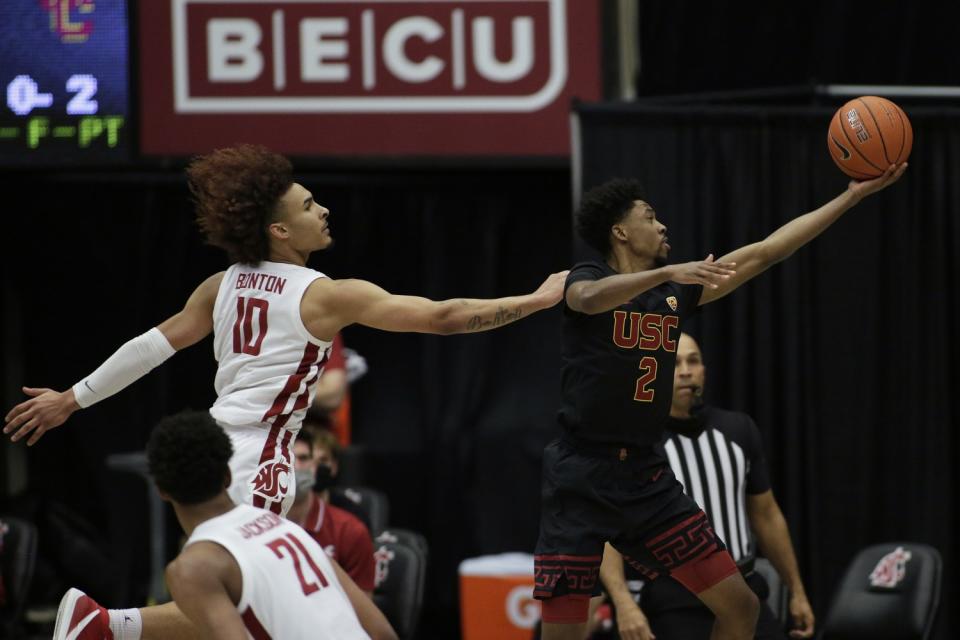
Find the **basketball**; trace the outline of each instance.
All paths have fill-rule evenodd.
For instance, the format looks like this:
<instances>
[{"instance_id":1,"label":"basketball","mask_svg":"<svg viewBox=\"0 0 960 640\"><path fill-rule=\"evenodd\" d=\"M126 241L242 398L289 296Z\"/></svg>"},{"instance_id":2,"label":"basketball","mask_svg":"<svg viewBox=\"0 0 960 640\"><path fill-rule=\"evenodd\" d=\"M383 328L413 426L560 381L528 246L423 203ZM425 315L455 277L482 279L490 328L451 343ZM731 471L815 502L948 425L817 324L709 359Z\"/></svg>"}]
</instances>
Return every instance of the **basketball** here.
<instances>
[{"instance_id":1,"label":"basketball","mask_svg":"<svg viewBox=\"0 0 960 640\"><path fill-rule=\"evenodd\" d=\"M909 119L900 107L885 98L873 96L863 96L849 101L836 112L829 125L827 142L832 159L844 173L857 180L867 180L881 176L891 164L899 165L907 160L912 149L913 133Z\"/></svg>"}]
</instances>

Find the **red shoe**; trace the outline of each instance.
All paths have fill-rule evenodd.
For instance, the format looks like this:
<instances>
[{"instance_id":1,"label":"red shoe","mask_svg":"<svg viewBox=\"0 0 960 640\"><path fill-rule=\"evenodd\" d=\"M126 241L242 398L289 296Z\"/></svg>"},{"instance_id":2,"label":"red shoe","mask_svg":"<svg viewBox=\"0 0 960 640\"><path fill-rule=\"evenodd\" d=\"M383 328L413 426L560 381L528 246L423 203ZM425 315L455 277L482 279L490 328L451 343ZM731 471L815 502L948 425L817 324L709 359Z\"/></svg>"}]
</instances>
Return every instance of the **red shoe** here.
<instances>
[{"instance_id":1,"label":"red shoe","mask_svg":"<svg viewBox=\"0 0 960 640\"><path fill-rule=\"evenodd\" d=\"M113 634L109 628L109 615L106 609L102 607L91 598L78 589L71 588L64 595L59 606L53 640L113 640Z\"/></svg>"}]
</instances>

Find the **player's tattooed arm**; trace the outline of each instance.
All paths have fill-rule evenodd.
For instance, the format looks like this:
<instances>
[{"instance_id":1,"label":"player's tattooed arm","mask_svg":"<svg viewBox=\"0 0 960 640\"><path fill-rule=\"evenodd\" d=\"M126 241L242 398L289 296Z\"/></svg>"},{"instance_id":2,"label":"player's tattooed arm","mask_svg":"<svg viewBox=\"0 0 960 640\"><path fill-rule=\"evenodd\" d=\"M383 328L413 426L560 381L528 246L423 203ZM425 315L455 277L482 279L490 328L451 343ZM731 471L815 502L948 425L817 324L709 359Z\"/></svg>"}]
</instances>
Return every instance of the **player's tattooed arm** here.
<instances>
[{"instance_id":1,"label":"player's tattooed arm","mask_svg":"<svg viewBox=\"0 0 960 640\"><path fill-rule=\"evenodd\" d=\"M371 283L360 280L344 280L340 281L318 280L310 288L301 307L301 314L308 329L318 338L327 339L345 326L355 323L388 331L429 333L442 335L483 331L498 328L557 304L561 297L566 271L550 275L535 292L529 294L493 299L473 299L461 298L439 301L414 296L394 295Z\"/></svg>"},{"instance_id":2,"label":"player's tattooed arm","mask_svg":"<svg viewBox=\"0 0 960 640\"><path fill-rule=\"evenodd\" d=\"M523 308L519 306L512 309L503 307L499 307L492 317L485 317L478 315L474 315L468 320L466 329L471 332L500 327L521 318L523 313ZM463 303L469 304L465 299Z\"/></svg>"}]
</instances>

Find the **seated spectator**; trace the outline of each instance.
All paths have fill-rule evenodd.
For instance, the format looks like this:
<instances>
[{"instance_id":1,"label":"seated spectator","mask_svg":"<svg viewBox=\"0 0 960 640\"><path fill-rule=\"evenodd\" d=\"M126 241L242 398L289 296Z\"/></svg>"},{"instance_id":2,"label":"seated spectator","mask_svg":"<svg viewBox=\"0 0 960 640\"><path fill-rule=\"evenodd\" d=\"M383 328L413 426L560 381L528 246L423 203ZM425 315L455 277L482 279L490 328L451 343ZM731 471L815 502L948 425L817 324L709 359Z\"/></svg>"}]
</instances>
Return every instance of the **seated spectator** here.
<instances>
[{"instance_id":1,"label":"seated spectator","mask_svg":"<svg viewBox=\"0 0 960 640\"><path fill-rule=\"evenodd\" d=\"M296 499L286 517L302 526L369 596L373 594L375 567L371 535L364 523L351 513L330 504L330 490L337 473L337 453L340 446L332 433L326 430L312 430L304 427L298 434L294 447L297 488Z\"/></svg>"}]
</instances>

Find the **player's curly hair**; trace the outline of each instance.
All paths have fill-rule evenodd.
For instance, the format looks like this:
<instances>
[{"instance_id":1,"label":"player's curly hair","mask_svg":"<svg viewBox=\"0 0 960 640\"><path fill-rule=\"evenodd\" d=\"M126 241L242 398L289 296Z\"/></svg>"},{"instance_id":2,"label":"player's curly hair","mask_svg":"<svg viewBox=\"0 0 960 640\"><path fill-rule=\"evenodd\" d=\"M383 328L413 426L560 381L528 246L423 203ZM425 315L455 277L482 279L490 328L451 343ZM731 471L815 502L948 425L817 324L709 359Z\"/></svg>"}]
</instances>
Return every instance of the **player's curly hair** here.
<instances>
[{"instance_id":1,"label":"player's curly hair","mask_svg":"<svg viewBox=\"0 0 960 640\"><path fill-rule=\"evenodd\" d=\"M146 451L149 471L159 489L178 503L189 505L198 504L214 497L223 491L230 472L228 463L233 453L231 442L224 431L206 411L186 411L165 418L155 427L148 442Z\"/></svg>"},{"instance_id":2,"label":"player's curly hair","mask_svg":"<svg viewBox=\"0 0 960 640\"><path fill-rule=\"evenodd\" d=\"M275 220L276 207L279 199L293 183L291 163L284 157L261 146L241 145L222 149L194 159L187 169L188 184L196 206L197 221L209 244L225 249L232 261L253 265L269 258L268 225Z\"/></svg>"},{"instance_id":3,"label":"player's curly hair","mask_svg":"<svg viewBox=\"0 0 960 640\"><path fill-rule=\"evenodd\" d=\"M646 200L645 190L638 180L617 178L606 182L590 190L583 195L579 209L575 217L575 224L577 232L586 243L607 257L611 251L610 234L611 227L622 220L633 206L635 200Z\"/></svg>"}]
</instances>

